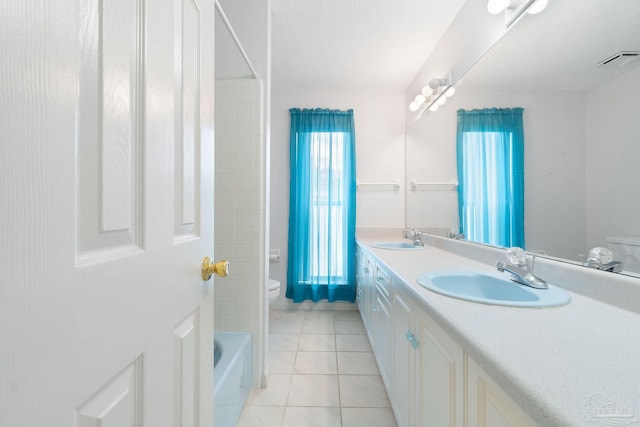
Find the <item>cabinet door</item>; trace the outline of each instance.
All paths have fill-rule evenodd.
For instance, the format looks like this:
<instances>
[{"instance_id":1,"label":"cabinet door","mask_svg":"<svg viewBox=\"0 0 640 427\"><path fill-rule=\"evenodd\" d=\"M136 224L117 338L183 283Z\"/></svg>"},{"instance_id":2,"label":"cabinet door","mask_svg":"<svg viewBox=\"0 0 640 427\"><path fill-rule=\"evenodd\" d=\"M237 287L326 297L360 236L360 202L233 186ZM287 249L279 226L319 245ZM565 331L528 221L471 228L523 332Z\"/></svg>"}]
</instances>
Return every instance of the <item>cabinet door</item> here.
<instances>
[{"instance_id":1,"label":"cabinet door","mask_svg":"<svg viewBox=\"0 0 640 427\"><path fill-rule=\"evenodd\" d=\"M464 371L463 366L464 357L462 348L455 343L427 314L421 311L416 313L417 332L416 337L419 342L418 354L416 356L415 367L416 389L419 400L415 404L415 412L417 419L414 425L425 426L452 426L463 426Z\"/></svg>"},{"instance_id":2,"label":"cabinet door","mask_svg":"<svg viewBox=\"0 0 640 427\"><path fill-rule=\"evenodd\" d=\"M471 358L467 358L467 379L468 383L467 398L467 414L469 427L534 427L538 425L492 380Z\"/></svg>"},{"instance_id":3,"label":"cabinet door","mask_svg":"<svg viewBox=\"0 0 640 427\"><path fill-rule=\"evenodd\" d=\"M359 310L366 330L371 341L372 315L374 307L374 298L372 297L373 289L373 276L372 261L366 251L359 247L358 246L357 259L358 266L357 269L357 284L358 288L357 295L357 301Z\"/></svg>"},{"instance_id":4,"label":"cabinet door","mask_svg":"<svg viewBox=\"0 0 640 427\"><path fill-rule=\"evenodd\" d=\"M399 427L406 427L410 426L410 413L412 406L409 401L415 396L413 388L414 383L413 378L413 363L415 351L412 346L411 342L407 337L407 333L413 334L412 310L407 298L396 291L393 302L393 327L392 331L393 353L393 368L392 373L393 379L392 404Z\"/></svg>"},{"instance_id":5,"label":"cabinet door","mask_svg":"<svg viewBox=\"0 0 640 427\"><path fill-rule=\"evenodd\" d=\"M357 295L356 299L357 305L361 315L365 328L367 327L367 318L365 314L365 306L366 300L365 296L366 260L366 253L358 245L356 255L357 267L356 271L357 291Z\"/></svg>"},{"instance_id":6,"label":"cabinet door","mask_svg":"<svg viewBox=\"0 0 640 427\"><path fill-rule=\"evenodd\" d=\"M391 390L390 385L389 369L391 357L390 356L391 351L390 342L391 316L389 303L385 296L378 290L376 290L375 333L374 334L374 350L381 376L386 387L387 391Z\"/></svg>"}]
</instances>

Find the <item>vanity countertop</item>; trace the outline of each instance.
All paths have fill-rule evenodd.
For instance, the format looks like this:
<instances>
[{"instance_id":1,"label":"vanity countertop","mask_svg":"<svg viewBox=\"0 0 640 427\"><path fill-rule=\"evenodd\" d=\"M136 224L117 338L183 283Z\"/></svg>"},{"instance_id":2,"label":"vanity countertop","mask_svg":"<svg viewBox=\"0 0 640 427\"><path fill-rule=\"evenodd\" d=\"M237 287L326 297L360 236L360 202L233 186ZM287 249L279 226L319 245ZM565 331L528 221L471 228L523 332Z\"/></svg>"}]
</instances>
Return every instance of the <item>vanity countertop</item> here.
<instances>
[{"instance_id":1,"label":"vanity countertop","mask_svg":"<svg viewBox=\"0 0 640 427\"><path fill-rule=\"evenodd\" d=\"M573 292L570 304L560 307L536 308L522 308L490 305L465 301L435 293L418 285L416 279L421 273L446 270L470 270L496 273L495 267L433 247L428 247L420 251L405 251L378 249L368 246L380 239L358 238L359 245L374 255L401 279L416 299L488 374L542 427L600 425L597 421L589 421L597 407L610 403L636 414L627 419L629 425L640 422L640 315Z\"/></svg>"}]
</instances>

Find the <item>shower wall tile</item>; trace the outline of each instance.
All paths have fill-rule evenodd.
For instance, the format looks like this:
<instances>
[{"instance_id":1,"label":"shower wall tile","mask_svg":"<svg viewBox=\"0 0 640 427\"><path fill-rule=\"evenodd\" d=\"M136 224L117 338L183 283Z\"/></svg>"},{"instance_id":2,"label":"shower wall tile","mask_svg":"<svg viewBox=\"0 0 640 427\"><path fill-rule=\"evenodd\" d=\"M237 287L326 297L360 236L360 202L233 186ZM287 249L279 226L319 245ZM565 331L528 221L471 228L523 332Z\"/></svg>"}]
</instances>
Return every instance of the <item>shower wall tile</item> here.
<instances>
[{"instance_id":1,"label":"shower wall tile","mask_svg":"<svg viewBox=\"0 0 640 427\"><path fill-rule=\"evenodd\" d=\"M236 258L238 262L251 263L254 261L253 250L253 245L246 244L248 245L237 245L237 251Z\"/></svg>"},{"instance_id":2,"label":"shower wall tile","mask_svg":"<svg viewBox=\"0 0 640 427\"><path fill-rule=\"evenodd\" d=\"M222 226L216 229L215 239L222 244L234 244L236 241L236 228L232 227Z\"/></svg>"},{"instance_id":3,"label":"shower wall tile","mask_svg":"<svg viewBox=\"0 0 640 427\"><path fill-rule=\"evenodd\" d=\"M256 211L251 209L237 209L237 223L238 227L246 227L250 229L245 231L251 231L255 227L255 223ZM246 241L240 241L237 243L250 243L250 239ZM251 233L247 233L247 235L251 235Z\"/></svg>"},{"instance_id":4,"label":"shower wall tile","mask_svg":"<svg viewBox=\"0 0 640 427\"><path fill-rule=\"evenodd\" d=\"M230 317L218 316L216 313L215 324L215 329L218 331L234 331L235 329L235 317Z\"/></svg>"},{"instance_id":5,"label":"shower wall tile","mask_svg":"<svg viewBox=\"0 0 640 427\"><path fill-rule=\"evenodd\" d=\"M229 138L236 139L236 124L232 121L216 121L216 130L215 134L216 138Z\"/></svg>"},{"instance_id":6,"label":"shower wall tile","mask_svg":"<svg viewBox=\"0 0 640 427\"><path fill-rule=\"evenodd\" d=\"M253 263L245 263L237 262L236 265L237 265L235 275L236 280L254 280L254 275L252 270Z\"/></svg>"},{"instance_id":7,"label":"shower wall tile","mask_svg":"<svg viewBox=\"0 0 640 427\"><path fill-rule=\"evenodd\" d=\"M254 150L250 140L244 139L238 141L236 148L236 154L239 160L246 160L250 165L253 158Z\"/></svg>"},{"instance_id":8,"label":"shower wall tile","mask_svg":"<svg viewBox=\"0 0 640 427\"><path fill-rule=\"evenodd\" d=\"M235 127L236 132L234 137L241 139L251 139L256 136L254 131L253 122L251 121L238 121Z\"/></svg>"},{"instance_id":9,"label":"shower wall tile","mask_svg":"<svg viewBox=\"0 0 640 427\"><path fill-rule=\"evenodd\" d=\"M255 299L247 298L240 298L236 297L235 304L235 313L236 317L242 317L251 318L253 314L257 311L257 302Z\"/></svg>"},{"instance_id":10,"label":"shower wall tile","mask_svg":"<svg viewBox=\"0 0 640 427\"><path fill-rule=\"evenodd\" d=\"M218 121L228 121L232 122L236 119L238 115L236 106L232 104L225 104L227 105L222 105L218 108L216 112Z\"/></svg>"},{"instance_id":11,"label":"shower wall tile","mask_svg":"<svg viewBox=\"0 0 640 427\"><path fill-rule=\"evenodd\" d=\"M235 110L235 119L239 121L243 121L251 125L253 120L254 112L252 104L237 104Z\"/></svg>"},{"instance_id":12,"label":"shower wall tile","mask_svg":"<svg viewBox=\"0 0 640 427\"><path fill-rule=\"evenodd\" d=\"M221 189L217 191L215 196L216 210L221 208L228 207L238 206L239 207L245 207L240 205L240 203L244 203L244 198L241 199L235 192L225 191Z\"/></svg>"},{"instance_id":13,"label":"shower wall tile","mask_svg":"<svg viewBox=\"0 0 640 427\"><path fill-rule=\"evenodd\" d=\"M236 188L237 191L246 192L251 192L255 191L253 177L250 173L248 174L237 174L235 182Z\"/></svg>"},{"instance_id":14,"label":"shower wall tile","mask_svg":"<svg viewBox=\"0 0 640 427\"><path fill-rule=\"evenodd\" d=\"M216 209L216 219L222 226L231 228L237 226L236 210L232 207L227 208L222 208Z\"/></svg>"},{"instance_id":15,"label":"shower wall tile","mask_svg":"<svg viewBox=\"0 0 640 427\"><path fill-rule=\"evenodd\" d=\"M257 209L256 202L257 199L253 193L249 192L238 192L235 194L236 202L236 207L239 209Z\"/></svg>"},{"instance_id":16,"label":"shower wall tile","mask_svg":"<svg viewBox=\"0 0 640 427\"><path fill-rule=\"evenodd\" d=\"M237 178L235 174L222 173L216 172L215 182L216 190L217 192L219 188L222 191L227 191L227 192L236 190L237 182Z\"/></svg>"},{"instance_id":17,"label":"shower wall tile","mask_svg":"<svg viewBox=\"0 0 640 427\"><path fill-rule=\"evenodd\" d=\"M223 137L216 133L216 149L215 147L216 154L216 158L219 156L230 156L235 157L236 153L236 142L235 137Z\"/></svg>"},{"instance_id":18,"label":"shower wall tile","mask_svg":"<svg viewBox=\"0 0 640 427\"><path fill-rule=\"evenodd\" d=\"M264 321L259 316L265 303L261 297L264 291L259 285L264 261L259 259L262 228L260 217L265 214L260 207L260 172L263 168L261 157L261 124L260 86L258 82L247 80L217 80L216 85L216 123L215 136L216 140L215 177L216 194L215 243L216 259L228 259L232 265L229 277L218 279L214 287L215 311L215 331L250 331L254 337L254 383L259 384L260 369L259 338L263 331L261 326Z\"/></svg>"},{"instance_id":19,"label":"shower wall tile","mask_svg":"<svg viewBox=\"0 0 640 427\"><path fill-rule=\"evenodd\" d=\"M239 279L241 280L236 280L235 285L235 295L241 296L246 295L251 295L255 294L255 291L257 287L257 282L253 280L243 279Z\"/></svg>"},{"instance_id":20,"label":"shower wall tile","mask_svg":"<svg viewBox=\"0 0 640 427\"><path fill-rule=\"evenodd\" d=\"M235 155L233 156L220 156L216 157L216 163L215 168L217 172L224 174L232 174L236 173L237 165L237 160Z\"/></svg>"},{"instance_id":21,"label":"shower wall tile","mask_svg":"<svg viewBox=\"0 0 640 427\"><path fill-rule=\"evenodd\" d=\"M236 315L235 296L232 296L232 298L216 298L214 306L215 312L217 316L226 317L233 317ZM219 287L224 287L224 284L219 284L218 283Z\"/></svg>"},{"instance_id":22,"label":"shower wall tile","mask_svg":"<svg viewBox=\"0 0 640 427\"><path fill-rule=\"evenodd\" d=\"M216 88L216 102L218 107L222 104L234 104L236 101L236 96L237 88L233 86L217 85Z\"/></svg>"},{"instance_id":23,"label":"shower wall tile","mask_svg":"<svg viewBox=\"0 0 640 427\"><path fill-rule=\"evenodd\" d=\"M254 86L245 86L243 87L236 87L236 95L235 102L239 103L243 103L254 104Z\"/></svg>"}]
</instances>

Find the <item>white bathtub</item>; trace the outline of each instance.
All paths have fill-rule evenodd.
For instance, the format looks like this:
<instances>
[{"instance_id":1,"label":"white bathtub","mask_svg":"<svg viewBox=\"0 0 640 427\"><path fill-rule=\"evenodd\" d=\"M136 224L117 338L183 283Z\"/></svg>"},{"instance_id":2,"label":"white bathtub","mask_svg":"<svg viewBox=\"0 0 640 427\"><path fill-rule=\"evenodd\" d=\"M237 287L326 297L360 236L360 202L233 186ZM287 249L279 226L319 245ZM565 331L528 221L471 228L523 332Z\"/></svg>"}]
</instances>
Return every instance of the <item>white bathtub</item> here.
<instances>
[{"instance_id":1,"label":"white bathtub","mask_svg":"<svg viewBox=\"0 0 640 427\"><path fill-rule=\"evenodd\" d=\"M215 332L214 337L214 352L215 356L214 369L214 427L235 427L251 388L252 382L252 337L250 333L243 333Z\"/></svg>"}]
</instances>

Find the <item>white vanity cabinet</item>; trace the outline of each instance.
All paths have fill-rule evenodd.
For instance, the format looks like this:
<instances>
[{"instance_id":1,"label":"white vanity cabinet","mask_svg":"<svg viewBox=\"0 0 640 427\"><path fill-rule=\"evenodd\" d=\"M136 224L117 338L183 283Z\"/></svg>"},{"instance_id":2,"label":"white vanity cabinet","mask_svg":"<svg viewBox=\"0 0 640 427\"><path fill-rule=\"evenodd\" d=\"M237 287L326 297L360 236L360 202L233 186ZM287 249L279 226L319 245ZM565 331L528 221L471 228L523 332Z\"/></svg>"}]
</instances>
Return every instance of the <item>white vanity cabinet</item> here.
<instances>
[{"instance_id":1,"label":"white vanity cabinet","mask_svg":"<svg viewBox=\"0 0 640 427\"><path fill-rule=\"evenodd\" d=\"M391 308L390 299L391 277L384 267L376 262L367 252L358 247L357 254L357 303L380 373L385 385L389 389L390 385L391 343Z\"/></svg>"},{"instance_id":2,"label":"white vanity cabinet","mask_svg":"<svg viewBox=\"0 0 640 427\"><path fill-rule=\"evenodd\" d=\"M462 348L447 335L421 307L415 306L410 296L397 286L394 290L393 319L393 375L392 404L399 426L463 426L464 410L464 354Z\"/></svg>"},{"instance_id":3,"label":"white vanity cabinet","mask_svg":"<svg viewBox=\"0 0 640 427\"><path fill-rule=\"evenodd\" d=\"M380 264L376 263L374 275L375 288L372 323L373 349L378 365L380 373L387 390L391 388L390 376L391 370L392 343L391 330L391 306L390 301L391 279L390 275Z\"/></svg>"},{"instance_id":4,"label":"white vanity cabinet","mask_svg":"<svg viewBox=\"0 0 640 427\"><path fill-rule=\"evenodd\" d=\"M357 296L359 309L383 380L399 427L532 427L537 425L477 364L463 349L433 318L420 299L403 279L390 273L385 264L374 255L358 246L358 291Z\"/></svg>"},{"instance_id":5,"label":"white vanity cabinet","mask_svg":"<svg viewBox=\"0 0 640 427\"><path fill-rule=\"evenodd\" d=\"M373 280L373 262L368 253L359 246L357 248L357 268L356 272L357 286L357 290L356 299L363 322L368 334L370 335L372 313L374 297ZM368 337L371 341L371 336Z\"/></svg>"},{"instance_id":6,"label":"white vanity cabinet","mask_svg":"<svg viewBox=\"0 0 640 427\"><path fill-rule=\"evenodd\" d=\"M467 414L469 427L534 427L538 425L478 366L471 358L467 358Z\"/></svg>"},{"instance_id":7,"label":"white vanity cabinet","mask_svg":"<svg viewBox=\"0 0 640 427\"><path fill-rule=\"evenodd\" d=\"M407 333L413 333L414 329L413 309L408 299L394 290L393 303L392 338L393 352L393 373L394 377L393 386L390 394L390 398L397 422L399 427L408 427L412 425L411 409L416 405L411 403L414 395L414 383L413 378L415 369L414 366L415 350L407 337Z\"/></svg>"}]
</instances>

